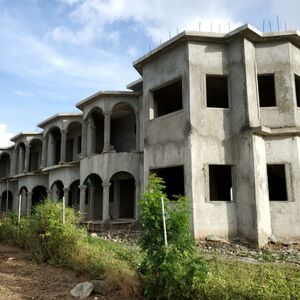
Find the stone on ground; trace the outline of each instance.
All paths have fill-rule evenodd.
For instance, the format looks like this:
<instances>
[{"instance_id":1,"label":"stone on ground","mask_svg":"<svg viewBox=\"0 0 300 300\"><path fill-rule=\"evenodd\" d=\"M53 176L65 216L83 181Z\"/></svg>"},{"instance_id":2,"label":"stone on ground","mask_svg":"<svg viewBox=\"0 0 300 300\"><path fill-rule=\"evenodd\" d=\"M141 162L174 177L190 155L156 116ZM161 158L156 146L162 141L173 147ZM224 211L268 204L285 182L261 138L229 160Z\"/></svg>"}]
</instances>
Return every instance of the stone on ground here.
<instances>
[{"instance_id":1,"label":"stone on ground","mask_svg":"<svg viewBox=\"0 0 300 300\"><path fill-rule=\"evenodd\" d=\"M91 294L94 289L94 284L90 282L83 282L85 283L80 283L75 286L71 291L72 296L73 296L80 299L84 299L88 298L90 294Z\"/></svg>"}]
</instances>

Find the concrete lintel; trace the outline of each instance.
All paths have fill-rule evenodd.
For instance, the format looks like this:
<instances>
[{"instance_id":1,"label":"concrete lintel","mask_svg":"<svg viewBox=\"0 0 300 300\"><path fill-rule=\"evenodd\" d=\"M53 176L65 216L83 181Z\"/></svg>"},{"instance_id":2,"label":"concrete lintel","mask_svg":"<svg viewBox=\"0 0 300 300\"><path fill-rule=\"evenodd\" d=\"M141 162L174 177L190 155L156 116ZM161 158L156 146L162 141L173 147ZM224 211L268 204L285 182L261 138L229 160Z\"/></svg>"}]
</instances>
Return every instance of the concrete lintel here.
<instances>
[{"instance_id":1,"label":"concrete lintel","mask_svg":"<svg viewBox=\"0 0 300 300\"><path fill-rule=\"evenodd\" d=\"M289 136L291 135L296 136L300 136L300 128L298 127L277 128L272 128L265 126L258 126L260 127L253 128L252 132L257 135L266 136L284 136L288 135Z\"/></svg>"}]
</instances>

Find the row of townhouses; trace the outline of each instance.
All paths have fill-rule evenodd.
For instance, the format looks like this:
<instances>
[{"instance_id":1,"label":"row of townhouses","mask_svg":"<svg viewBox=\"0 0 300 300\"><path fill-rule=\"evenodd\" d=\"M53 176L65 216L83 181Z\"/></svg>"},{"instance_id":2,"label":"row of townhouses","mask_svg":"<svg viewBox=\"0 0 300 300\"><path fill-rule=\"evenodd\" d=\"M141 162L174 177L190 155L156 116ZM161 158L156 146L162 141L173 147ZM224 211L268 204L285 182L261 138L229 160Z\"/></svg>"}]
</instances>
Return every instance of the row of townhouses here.
<instances>
[{"instance_id":1,"label":"row of townhouses","mask_svg":"<svg viewBox=\"0 0 300 300\"><path fill-rule=\"evenodd\" d=\"M134 223L139 219L138 202L150 174L155 172L165 180L169 197L176 194L186 195L191 204L192 210L191 228L195 238L199 239L212 235L228 238L237 236L248 239L260 246L264 245L272 235L281 240L300 240L300 36L298 31L262 33L247 24L226 34L219 33L183 32L148 53L133 63L142 78L126 86L128 91L110 91L100 92L85 99L76 105L81 113L57 114L40 123L41 132L22 132L11 139L15 145L0 150L0 207L3 212L18 210L21 198L21 213L30 214L33 206L42 201L47 195L54 201L65 198L66 204L80 210L83 220L98 224Z\"/></svg>"}]
</instances>

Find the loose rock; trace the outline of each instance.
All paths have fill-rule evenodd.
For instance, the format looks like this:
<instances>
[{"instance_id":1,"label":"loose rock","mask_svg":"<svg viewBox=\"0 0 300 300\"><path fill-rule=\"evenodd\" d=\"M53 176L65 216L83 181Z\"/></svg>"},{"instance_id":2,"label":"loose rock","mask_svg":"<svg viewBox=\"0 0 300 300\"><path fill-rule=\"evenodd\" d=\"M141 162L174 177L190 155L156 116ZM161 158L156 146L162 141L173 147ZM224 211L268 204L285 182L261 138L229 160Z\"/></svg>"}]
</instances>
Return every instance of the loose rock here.
<instances>
[{"instance_id":1,"label":"loose rock","mask_svg":"<svg viewBox=\"0 0 300 300\"><path fill-rule=\"evenodd\" d=\"M91 280L91 283L95 284L94 285L94 289L93 291L98 294L103 295L105 295L105 281L97 280Z\"/></svg>"},{"instance_id":2,"label":"loose rock","mask_svg":"<svg viewBox=\"0 0 300 300\"><path fill-rule=\"evenodd\" d=\"M83 282L85 283L80 283L74 287L71 291L72 296L73 296L80 299L84 299L88 298L90 294L91 294L94 289L94 284L90 282Z\"/></svg>"}]
</instances>

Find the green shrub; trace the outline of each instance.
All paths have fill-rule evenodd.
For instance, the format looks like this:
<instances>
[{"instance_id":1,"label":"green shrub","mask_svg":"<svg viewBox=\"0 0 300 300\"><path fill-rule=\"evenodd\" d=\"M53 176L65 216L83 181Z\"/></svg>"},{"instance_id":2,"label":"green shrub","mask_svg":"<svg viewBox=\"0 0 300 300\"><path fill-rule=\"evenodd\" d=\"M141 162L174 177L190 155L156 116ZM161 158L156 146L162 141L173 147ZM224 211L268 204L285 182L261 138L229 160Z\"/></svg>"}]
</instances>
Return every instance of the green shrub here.
<instances>
[{"instance_id":1,"label":"green shrub","mask_svg":"<svg viewBox=\"0 0 300 300\"><path fill-rule=\"evenodd\" d=\"M193 299L198 298L201 286L204 283L207 276L207 268L204 259L198 256L195 242L190 233L190 218L191 214L188 202L184 197L178 196L176 202L172 202L168 200L164 191L165 188L163 180L155 175L151 175L149 181L147 189L143 196L140 204L142 216L142 231L140 243L143 259L139 269L139 273L144 285L144 294L147 299ZM163 226L161 202L161 197L163 197L165 202L167 232L168 240L168 247L164 247Z\"/></svg>"}]
</instances>

